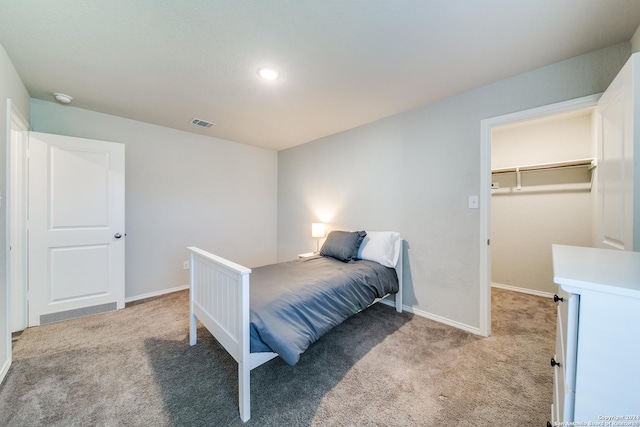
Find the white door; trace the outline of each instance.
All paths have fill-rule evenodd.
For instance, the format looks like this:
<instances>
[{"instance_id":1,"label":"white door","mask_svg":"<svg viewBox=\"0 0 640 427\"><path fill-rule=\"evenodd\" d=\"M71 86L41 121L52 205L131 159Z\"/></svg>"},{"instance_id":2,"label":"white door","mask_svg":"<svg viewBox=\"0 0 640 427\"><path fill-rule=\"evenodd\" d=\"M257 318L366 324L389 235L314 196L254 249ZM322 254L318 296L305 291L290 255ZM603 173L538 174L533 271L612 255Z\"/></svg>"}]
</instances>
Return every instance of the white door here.
<instances>
[{"instance_id":1,"label":"white door","mask_svg":"<svg viewBox=\"0 0 640 427\"><path fill-rule=\"evenodd\" d=\"M124 298L124 145L116 143L31 132L29 136L28 193L29 311L29 326L33 326L123 308Z\"/></svg>"},{"instance_id":2,"label":"white door","mask_svg":"<svg viewBox=\"0 0 640 427\"><path fill-rule=\"evenodd\" d=\"M599 247L623 250L633 250L634 214L634 117L635 92L639 89L634 83L634 74L639 72L638 63L640 57L636 54L631 57L602 96L597 108L599 118L598 159L598 181L599 213L597 230Z\"/></svg>"}]
</instances>

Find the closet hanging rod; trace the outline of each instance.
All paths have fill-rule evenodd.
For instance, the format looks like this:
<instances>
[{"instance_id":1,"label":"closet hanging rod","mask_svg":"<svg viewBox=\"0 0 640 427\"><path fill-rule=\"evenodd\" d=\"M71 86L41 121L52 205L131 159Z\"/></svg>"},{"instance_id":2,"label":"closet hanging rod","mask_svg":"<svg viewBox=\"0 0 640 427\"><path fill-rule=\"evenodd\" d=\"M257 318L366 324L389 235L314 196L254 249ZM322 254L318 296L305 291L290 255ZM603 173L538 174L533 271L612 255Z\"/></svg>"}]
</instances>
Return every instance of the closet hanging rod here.
<instances>
[{"instance_id":1,"label":"closet hanging rod","mask_svg":"<svg viewBox=\"0 0 640 427\"><path fill-rule=\"evenodd\" d=\"M594 159L580 159L578 160L534 164L515 167L502 168L492 169L492 174L502 174L522 172L564 168L583 167L587 166L591 169L597 166Z\"/></svg>"}]
</instances>

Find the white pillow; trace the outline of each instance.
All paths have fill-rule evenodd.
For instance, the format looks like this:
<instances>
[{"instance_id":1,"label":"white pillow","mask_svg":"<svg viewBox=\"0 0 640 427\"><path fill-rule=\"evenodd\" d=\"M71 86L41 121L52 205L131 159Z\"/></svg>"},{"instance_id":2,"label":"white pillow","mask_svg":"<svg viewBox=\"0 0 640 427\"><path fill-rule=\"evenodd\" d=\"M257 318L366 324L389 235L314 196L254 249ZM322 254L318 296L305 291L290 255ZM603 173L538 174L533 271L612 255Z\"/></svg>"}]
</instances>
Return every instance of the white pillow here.
<instances>
[{"instance_id":1,"label":"white pillow","mask_svg":"<svg viewBox=\"0 0 640 427\"><path fill-rule=\"evenodd\" d=\"M363 240L358 251L358 258L364 259L377 262L387 267L395 267L399 257L401 248L401 240L399 232L371 232L367 231L367 234Z\"/></svg>"}]
</instances>

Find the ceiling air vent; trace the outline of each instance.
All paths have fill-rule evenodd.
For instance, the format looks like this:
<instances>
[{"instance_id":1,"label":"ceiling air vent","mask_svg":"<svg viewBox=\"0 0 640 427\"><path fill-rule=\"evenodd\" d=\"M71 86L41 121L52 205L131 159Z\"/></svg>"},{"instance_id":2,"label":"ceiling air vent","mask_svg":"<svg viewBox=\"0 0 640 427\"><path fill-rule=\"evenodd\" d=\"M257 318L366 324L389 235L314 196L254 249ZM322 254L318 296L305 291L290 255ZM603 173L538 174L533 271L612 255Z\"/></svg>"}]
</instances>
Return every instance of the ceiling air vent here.
<instances>
[{"instance_id":1,"label":"ceiling air vent","mask_svg":"<svg viewBox=\"0 0 640 427\"><path fill-rule=\"evenodd\" d=\"M214 126L214 123L208 122L197 118L193 118L190 123L205 128L209 128Z\"/></svg>"}]
</instances>

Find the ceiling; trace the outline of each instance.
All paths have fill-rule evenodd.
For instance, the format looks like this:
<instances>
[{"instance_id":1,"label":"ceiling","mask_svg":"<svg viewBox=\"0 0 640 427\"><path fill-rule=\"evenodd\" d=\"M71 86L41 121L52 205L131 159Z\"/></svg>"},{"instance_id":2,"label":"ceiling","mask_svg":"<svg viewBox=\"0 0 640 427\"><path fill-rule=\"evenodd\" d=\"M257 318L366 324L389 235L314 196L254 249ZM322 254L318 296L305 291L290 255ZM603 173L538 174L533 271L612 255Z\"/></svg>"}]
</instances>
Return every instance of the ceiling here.
<instances>
[{"instance_id":1,"label":"ceiling","mask_svg":"<svg viewBox=\"0 0 640 427\"><path fill-rule=\"evenodd\" d=\"M61 92L73 96L72 106L275 150L284 149L421 106L460 92L630 39L640 24L640 0L305 0L108 0L0 0L0 44L4 47L32 97L53 102L52 92ZM265 65L276 67L282 75L275 82L262 81L256 70ZM201 128L189 123L193 117L216 123L212 128Z\"/></svg>"}]
</instances>

